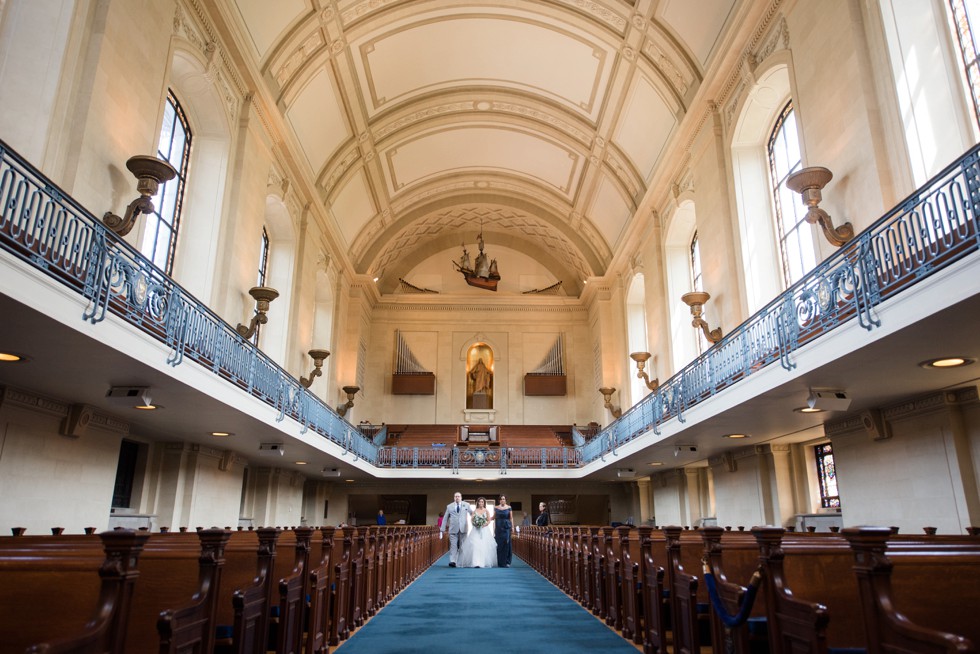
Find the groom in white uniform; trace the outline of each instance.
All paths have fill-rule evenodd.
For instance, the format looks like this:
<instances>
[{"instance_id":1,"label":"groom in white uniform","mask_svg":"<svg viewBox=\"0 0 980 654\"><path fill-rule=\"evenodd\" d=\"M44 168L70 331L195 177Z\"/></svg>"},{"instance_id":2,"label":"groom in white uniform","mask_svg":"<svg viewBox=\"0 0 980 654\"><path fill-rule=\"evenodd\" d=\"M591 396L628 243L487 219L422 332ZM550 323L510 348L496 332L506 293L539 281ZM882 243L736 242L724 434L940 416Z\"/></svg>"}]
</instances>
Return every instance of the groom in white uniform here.
<instances>
[{"instance_id":1,"label":"groom in white uniform","mask_svg":"<svg viewBox=\"0 0 980 654\"><path fill-rule=\"evenodd\" d=\"M443 532L448 529L450 541L450 560L449 567L456 567L459 551L466 536L469 515L473 513L473 509L467 502L463 502L461 492L456 492L452 503L448 504L444 513L444 518L440 530L440 540L443 536Z\"/></svg>"}]
</instances>

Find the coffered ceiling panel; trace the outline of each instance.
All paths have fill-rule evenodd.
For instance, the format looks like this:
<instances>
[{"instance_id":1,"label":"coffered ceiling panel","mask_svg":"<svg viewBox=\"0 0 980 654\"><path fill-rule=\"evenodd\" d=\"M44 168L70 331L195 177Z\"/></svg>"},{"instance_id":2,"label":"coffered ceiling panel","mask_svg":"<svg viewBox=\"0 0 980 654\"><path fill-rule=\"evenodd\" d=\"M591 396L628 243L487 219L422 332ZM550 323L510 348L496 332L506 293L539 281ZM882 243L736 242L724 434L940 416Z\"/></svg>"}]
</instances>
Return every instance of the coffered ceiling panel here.
<instances>
[{"instance_id":1,"label":"coffered ceiling panel","mask_svg":"<svg viewBox=\"0 0 980 654\"><path fill-rule=\"evenodd\" d=\"M363 170L357 170L342 186L330 205L330 210L338 224L343 235L348 243L353 242L359 232L378 210L373 201L368 182Z\"/></svg>"},{"instance_id":2,"label":"coffered ceiling panel","mask_svg":"<svg viewBox=\"0 0 980 654\"><path fill-rule=\"evenodd\" d=\"M616 143L630 158L645 181L649 181L650 176L677 122L675 115L662 96L646 77L639 77L630 93L614 139Z\"/></svg>"},{"instance_id":3,"label":"coffered ceiling panel","mask_svg":"<svg viewBox=\"0 0 980 654\"><path fill-rule=\"evenodd\" d=\"M596 223L604 239L613 247L617 244L627 220L632 212L631 207L616 184L607 179L603 179L599 187L595 200L590 209L590 214L596 216Z\"/></svg>"},{"instance_id":4,"label":"coffered ceiling panel","mask_svg":"<svg viewBox=\"0 0 980 654\"><path fill-rule=\"evenodd\" d=\"M620 253L623 236L650 216L636 216L695 102L705 80L705 67L731 30L742 0L550 0L493 2L464 0L196 0L214 8L220 34L231 34L237 58L250 63L264 109L280 115L284 138L277 143L324 206L313 209L358 274L385 275L382 292L396 292L398 283L390 274L408 271L485 227L487 243L521 253L512 262L535 261L548 270L507 270L512 279L554 277L571 296L581 292L585 278L605 275Z\"/></svg>"},{"instance_id":5,"label":"coffered ceiling panel","mask_svg":"<svg viewBox=\"0 0 980 654\"><path fill-rule=\"evenodd\" d=\"M350 135L343 114L343 109L332 86L328 72L322 69L302 89L286 110L285 114L296 135L298 141L315 176L333 153Z\"/></svg>"},{"instance_id":6,"label":"coffered ceiling panel","mask_svg":"<svg viewBox=\"0 0 980 654\"><path fill-rule=\"evenodd\" d=\"M415 137L386 152L386 174L393 195L407 187L442 175L480 172L484 174L506 172L531 179L567 196L581 167L580 157L562 143L528 131L490 125L466 125L457 127L435 130Z\"/></svg>"},{"instance_id":7,"label":"coffered ceiling panel","mask_svg":"<svg viewBox=\"0 0 980 654\"><path fill-rule=\"evenodd\" d=\"M369 115L420 96L461 86L498 87L541 96L596 121L614 56L600 41L568 26L542 23L540 18L512 11L497 15L483 8L466 15L444 16L414 16L353 44L354 60ZM413 61L413 66L405 67L405 61Z\"/></svg>"},{"instance_id":8,"label":"coffered ceiling panel","mask_svg":"<svg viewBox=\"0 0 980 654\"><path fill-rule=\"evenodd\" d=\"M695 3L688 0L665 0L659 11L661 19L673 29L675 33L688 47L703 68L714 49L733 8L737 0L699 0Z\"/></svg>"},{"instance_id":9,"label":"coffered ceiling panel","mask_svg":"<svg viewBox=\"0 0 980 654\"><path fill-rule=\"evenodd\" d=\"M250 37L249 41L254 49L254 54L259 60L263 59L273 45L288 26L310 9L310 2L303 0L277 0L273 2L266 0L236 0L235 4Z\"/></svg>"}]
</instances>

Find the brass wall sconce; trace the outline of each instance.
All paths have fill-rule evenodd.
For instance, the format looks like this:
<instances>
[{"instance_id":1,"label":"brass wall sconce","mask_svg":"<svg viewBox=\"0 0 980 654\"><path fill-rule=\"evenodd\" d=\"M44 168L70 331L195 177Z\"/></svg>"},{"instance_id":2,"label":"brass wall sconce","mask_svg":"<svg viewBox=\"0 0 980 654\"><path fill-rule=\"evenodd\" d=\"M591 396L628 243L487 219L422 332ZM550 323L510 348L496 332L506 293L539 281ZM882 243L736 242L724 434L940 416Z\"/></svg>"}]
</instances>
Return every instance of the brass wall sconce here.
<instances>
[{"instance_id":1,"label":"brass wall sconce","mask_svg":"<svg viewBox=\"0 0 980 654\"><path fill-rule=\"evenodd\" d=\"M125 236L131 231L139 214L150 214L155 210L151 198L157 193L159 184L169 181L175 177L177 173L176 169L167 162L156 157L144 155L136 155L127 160L126 166L137 179L137 189L140 195L127 206L124 216L120 217L110 212L106 212L101 219L105 225L120 236Z\"/></svg>"},{"instance_id":2,"label":"brass wall sconce","mask_svg":"<svg viewBox=\"0 0 980 654\"><path fill-rule=\"evenodd\" d=\"M650 380L646 371L645 370L645 365L652 355L648 352L635 352L630 354L630 358L636 362L637 366L637 378L642 379L649 390L652 391L656 390L659 386L659 380L657 379Z\"/></svg>"},{"instance_id":3,"label":"brass wall sconce","mask_svg":"<svg viewBox=\"0 0 980 654\"><path fill-rule=\"evenodd\" d=\"M354 406L354 397L360 389L358 386L345 386L341 388L347 396L348 400L347 402L337 407L337 412L342 418L346 414L348 410Z\"/></svg>"},{"instance_id":4,"label":"brass wall sconce","mask_svg":"<svg viewBox=\"0 0 980 654\"><path fill-rule=\"evenodd\" d=\"M308 377L301 377L300 382L303 387L309 388L315 378L322 375L322 368L324 361L330 354L329 350L323 349L311 349L308 353L313 360L314 366Z\"/></svg>"},{"instance_id":5,"label":"brass wall sconce","mask_svg":"<svg viewBox=\"0 0 980 654\"><path fill-rule=\"evenodd\" d=\"M258 325L262 325L266 324L268 319L266 313L269 309L270 303L279 296L279 292L273 288L267 287L254 287L249 290L249 293L256 302L256 313L252 318L248 326L240 324L236 327L237 332L245 339L249 339L253 336Z\"/></svg>"},{"instance_id":6,"label":"brass wall sconce","mask_svg":"<svg viewBox=\"0 0 980 654\"><path fill-rule=\"evenodd\" d=\"M696 291L683 294L681 300L690 307L693 318L692 322L692 326L701 329L706 339L712 343L718 343L722 338L722 329L718 328L711 330L707 322L702 318L703 306L711 296L707 293L702 291Z\"/></svg>"},{"instance_id":7,"label":"brass wall sconce","mask_svg":"<svg viewBox=\"0 0 980 654\"><path fill-rule=\"evenodd\" d=\"M810 223L819 225L824 235L829 242L836 247L840 247L854 237L854 231L852 226L849 222L835 228L831 218L824 210L817 207L822 199L821 189L832 179L833 175L831 171L822 167L806 167L790 175L786 180L786 187L793 191L801 194L804 203L808 208L805 220Z\"/></svg>"},{"instance_id":8,"label":"brass wall sconce","mask_svg":"<svg viewBox=\"0 0 980 654\"><path fill-rule=\"evenodd\" d=\"M604 408L608 409L615 420L616 419L620 418L622 414L621 408L613 406L611 402L611 396L616 390L615 388L607 387L603 387L598 389L604 398Z\"/></svg>"}]
</instances>

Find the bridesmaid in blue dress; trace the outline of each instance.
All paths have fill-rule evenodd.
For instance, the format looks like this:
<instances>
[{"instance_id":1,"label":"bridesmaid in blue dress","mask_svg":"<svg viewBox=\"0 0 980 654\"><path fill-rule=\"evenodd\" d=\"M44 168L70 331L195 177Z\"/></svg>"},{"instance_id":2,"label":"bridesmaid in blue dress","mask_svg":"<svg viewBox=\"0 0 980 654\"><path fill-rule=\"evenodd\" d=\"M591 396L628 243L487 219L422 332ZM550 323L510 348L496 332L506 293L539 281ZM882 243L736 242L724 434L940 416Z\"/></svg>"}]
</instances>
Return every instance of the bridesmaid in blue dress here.
<instances>
[{"instance_id":1,"label":"bridesmaid in blue dress","mask_svg":"<svg viewBox=\"0 0 980 654\"><path fill-rule=\"evenodd\" d=\"M513 522L512 521L512 508L507 502L506 496L502 495L498 499L498 504L494 509L494 528L497 551L497 561L498 567L509 567L512 559L512 551L511 534Z\"/></svg>"}]
</instances>

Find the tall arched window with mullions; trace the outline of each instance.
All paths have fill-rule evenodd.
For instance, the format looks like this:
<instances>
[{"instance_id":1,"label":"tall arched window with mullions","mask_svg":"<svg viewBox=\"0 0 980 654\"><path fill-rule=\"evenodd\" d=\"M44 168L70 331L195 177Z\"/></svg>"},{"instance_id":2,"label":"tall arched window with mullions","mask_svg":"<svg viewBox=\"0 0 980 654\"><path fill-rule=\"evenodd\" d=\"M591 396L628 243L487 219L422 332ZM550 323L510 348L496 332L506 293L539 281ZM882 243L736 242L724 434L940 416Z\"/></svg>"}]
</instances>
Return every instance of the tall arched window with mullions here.
<instances>
[{"instance_id":1,"label":"tall arched window with mullions","mask_svg":"<svg viewBox=\"0 0 980 654\"><path fill-rule=\"evenodd\" d=\"M801 168L801 158L799 138L793 105L789 102L780 114L772 130L768 144L769 171L773 198L773 215L778 238L785 286L788 287L800 279L816 265L816 251L812 236L812 228L804 219L806 213L799 195L787 188L785 182L788 176Z\"/></svg>"},{"instance_id":2,"label":"tall arched window with mullions","mask_svg":"<svg viewBox=\"0 0 980 654\"><path fill-rule=\"evenodd\" d=\"M186 117L172 90L167 97L157 156L169 162L178 172L174 179L162 185L153 201L155 209L154 214L146 216L140 251L168 274L172 273L191 148L192 134Z\"/></svg>"}]
</instances>

